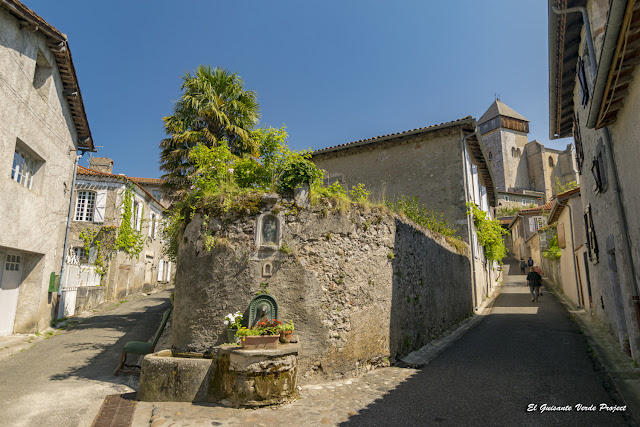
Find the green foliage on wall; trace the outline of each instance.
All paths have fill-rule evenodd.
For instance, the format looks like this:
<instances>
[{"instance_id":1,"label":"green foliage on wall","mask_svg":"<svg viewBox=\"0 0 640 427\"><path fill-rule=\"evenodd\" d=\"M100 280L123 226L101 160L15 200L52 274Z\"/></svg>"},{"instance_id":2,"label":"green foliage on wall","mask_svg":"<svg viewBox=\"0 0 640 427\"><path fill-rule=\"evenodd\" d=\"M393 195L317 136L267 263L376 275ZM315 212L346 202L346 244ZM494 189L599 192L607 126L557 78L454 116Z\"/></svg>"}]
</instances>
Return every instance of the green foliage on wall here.
<instances>
[{"instance_id":1,"label":"green foliage on wall","mask_svg":"<svg viewBox=\"0 0 640 427\"><path fill-rule=\"evenodd\" d=\"M123 197L123 212L120 226L104 226L97 228L88 227L82 230L79 234L79 238L83 240L84 244L84 248L90 259L88 259L89 263L95 267L95 271L103 277L106 273L107 268L106 261L112 252L121 250L128 254L129 258L134 258L138 257L144 246L145 239L141 232L135 231L131 225L131 220L133 213L133 191L131 187L127 187L124 192Z\"/></svg>"},{"instance_id":2,"label":"green foliage on wall","mask_svg":"<svg viewBox=\"0 0 640 427\"><path fill-rule=\"evenodd\" d=\"M560 179L557 176L555 179L554 190L554 194L560 194L571 190L578 187L579 186L577 182L573 181L567 182L563 184Z\"/></svg>"},{"instance_id":3,"label":"green foliage on wall","mask_svg":"<svg viewBox=\"0 0 640 427\"><path fill-rule=\"evenodd\" d=\"M506 254L506 248L502 236L508 233L503 229L498 221L487 218L487 213L481 210L473 203L467 203L468 210L467 214L472 215L479 243L484 249L484 254L487 259L501 263Z\"/></svg>"},{"instance_id":4,"label":"green foliage on wall","mask_svg":"<svg viewBox=\"0 0 640 427\"><path fill-rule=\"evenodd\" d=\"M447 236L455 236L456 230L448 221L443 213L439 213L428 209L419 203L417 196L410 197L403 196L394 202L387 201L387 207L394 212L404 215L415 222L431 230Z\"/></svg>"},{"instance_id":5,"label":"green foliage on wall","mask_svg":"<svg viewBox=\"0 0 640 427\"><path fill-rule=\"evenodd\" d=\"M510 206L498 208L496 211L496 215L497 217L508 216L515 216L520 210L525 209L533 208L537 207L537 205L532 203L524 206Z\"/></svg>"},{"instance_id":6,"label":"green foliage on wall","mask_svg":"<svg viewBox=\"0 0 640 427\"><path fill-rule=\"evenodd\" d=\"M552 237L549 241L549 249L542 251L544 257L550 260L558 260L561 256L561 252L560 248L558 244L558 239L556 231L549 231L549 233L553 233Z\"/></svg>"}]
</instances>

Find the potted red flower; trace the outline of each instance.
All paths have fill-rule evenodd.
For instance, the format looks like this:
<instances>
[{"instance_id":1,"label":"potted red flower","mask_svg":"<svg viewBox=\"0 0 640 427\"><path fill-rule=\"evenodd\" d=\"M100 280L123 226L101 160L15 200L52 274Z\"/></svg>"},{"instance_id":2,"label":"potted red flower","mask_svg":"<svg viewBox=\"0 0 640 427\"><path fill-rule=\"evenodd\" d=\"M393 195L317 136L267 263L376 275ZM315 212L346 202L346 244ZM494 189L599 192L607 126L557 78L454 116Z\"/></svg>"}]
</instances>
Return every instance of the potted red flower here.
<instances>
[{"instance_id":1,"label":"potted red flower","mask_svg":"<svg viewBox=\"0 0 640 427\"><path fill-rule=\"evenodd\" d=\"M282 323L274 318L273 320L266 320L258 322L252 329L241 328L236 335L241 337L241 344L243 349L273 349L277 348L277 344L280 336L280 328Z\"/></svg>"}]
</instances>

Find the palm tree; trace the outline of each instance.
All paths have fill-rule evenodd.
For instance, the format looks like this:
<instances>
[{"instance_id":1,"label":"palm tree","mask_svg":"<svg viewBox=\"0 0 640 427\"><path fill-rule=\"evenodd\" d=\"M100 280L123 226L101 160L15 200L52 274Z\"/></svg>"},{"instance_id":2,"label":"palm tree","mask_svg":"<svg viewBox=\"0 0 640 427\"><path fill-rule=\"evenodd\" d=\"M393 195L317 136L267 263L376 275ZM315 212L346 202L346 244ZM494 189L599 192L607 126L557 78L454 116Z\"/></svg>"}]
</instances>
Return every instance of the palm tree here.
<instances>
[{"instance_id":1,"label":"palm tree","mask_svg":"<svg viewBox=\"0 0 640 427\"><path fill-rule=\"evenodd\" d=\"M255 91L245 91L243 80L235 73L231 73L224 69L201 65L196 70L195 75L185 74L181 88L183 93L179 101L174 105L174 115L163 118L165 129L168 137L161 141L161 169L165 172L163 176L170 188L179 192L186 188L188 175L194 171L189 161L189 151L198 144L203 144L209 147L215 146L223 141L227 142L232 152L239 156L246 154L257 155L257 143L251 139L250 132L259 121L260 113Z\"/></svg>"}]
</instances>

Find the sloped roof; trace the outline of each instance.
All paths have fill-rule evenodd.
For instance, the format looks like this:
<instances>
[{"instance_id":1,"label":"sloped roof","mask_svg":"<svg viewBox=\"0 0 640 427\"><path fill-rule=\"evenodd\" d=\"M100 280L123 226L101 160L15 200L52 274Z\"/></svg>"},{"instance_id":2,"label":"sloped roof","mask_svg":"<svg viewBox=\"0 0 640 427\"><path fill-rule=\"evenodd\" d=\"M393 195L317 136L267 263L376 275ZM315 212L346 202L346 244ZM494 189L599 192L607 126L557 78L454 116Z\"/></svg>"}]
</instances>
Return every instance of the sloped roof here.
<instances>
[{"instance_id":1,"label":"sloped roof","mask_svg":"<svg viewBox=\"0 0 640 427\"><path fill-rule=\"evenodd\" d=\"M153 178L133 177L128 177L129 179L134 181L140 184L153 184L160 185L164 184L167 180L157 178Z\"/></svg>"},{"instance_id":2,"label":"sloped roof","mask_svg":"<svg viewBox=\"0 0 640 427\"><path fill-rule=\"evenodd\" d=\"M415 129L411 130L374 137L338 145L316 150L312 154L312 156L338 151L358 146L366 145L384 141L405 136L434 131L439 129L472 123L474 120L471 115L466 117L452 121Z\"/></svg>"},{"instance_id":3,"label":"sloped roof","mask_svg":"<svg viewBox=\"0 0 640 427\"><path fill-rule=\"evenodd\" d=\"M528 214L526 215L540 213L544 211L549 211L553 208L554 201L550 201L544 205L531 208L521 209L516 216L514 216L510 223L508 228L511 228L522 214Z\"/></svg>"},{"instance_id":4,"label":"sloped roof","mask_svg":"<svg viewBox=\"0 0 640 427\"><path fill-rule=\"evenodd\" d=\"M548 222L549 224L556 222L565 206L559 204L570 198L580 196L580 187L578 187L573 189L557 195L557 198L553 201L553 206L549 215Z\"/></svg>"},{"instance_id":5,"label":"sloped roof","mask_svg":"<svg viewBox=\"0 0 640 427\"><path fill-rule=\"evenodd\" d=\"M80 90L76 73L66 35L57 30L34 12L19 1L15 0L1 0L0 6L4 8L33 31L37 31L45 36L49 48L55 59L57 67L63 86L63 96L67 100L72 118L78 137L78 150L95 151L94 145Z\"/></svg>"},{"instance_id":6,"label":"sloped roof","mask_svg":"<svg viewBox=\"0 0 640 427\"><path fill-rule=\"evenodd\" d=\"M500 101L500 99L496 99L494 102L482 116L478 121L478 125L486 122L500 115L503 116L525 121L530 121L524 117L505 104Z\"/></svg>"},{"instance_id":7,"label":"sloped roof","mask_svg":"<svg viewBox=\"0 0 640 427\"><path fill-rule=\"evenodd\" d=\"M77 168L77 175L89 176L102 178L115 179L131 182L135 185L145 194L153 201L159 205L163 209L167 208L151 194L146 190L137 182L131 178L125 175L113 174L102 172L97 171L78 165Z\"/></svg>"}]
</instances>

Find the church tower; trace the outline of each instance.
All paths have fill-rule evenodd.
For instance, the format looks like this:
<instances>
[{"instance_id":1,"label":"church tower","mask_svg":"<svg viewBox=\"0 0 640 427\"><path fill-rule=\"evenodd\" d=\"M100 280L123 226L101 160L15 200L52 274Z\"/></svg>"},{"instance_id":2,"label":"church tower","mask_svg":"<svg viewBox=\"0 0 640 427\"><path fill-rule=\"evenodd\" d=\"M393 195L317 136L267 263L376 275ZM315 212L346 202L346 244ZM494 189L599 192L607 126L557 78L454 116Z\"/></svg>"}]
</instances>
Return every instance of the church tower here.
<instances>
[{"instance_id":1,"label":"church tower","mask_svg":"<svg viewBox=\"0 0 640 427\"><path fill-rule=\"evenodd\" d=\"M514 192L519 193L530 188L530 182L525 151L525 147L528 143L529 121L524 117L500 101L500 99L496 99L478 121L478 126L482 139L486 156L493 171L495 184L497 192Z\"/></svg>"}]
</instances>

